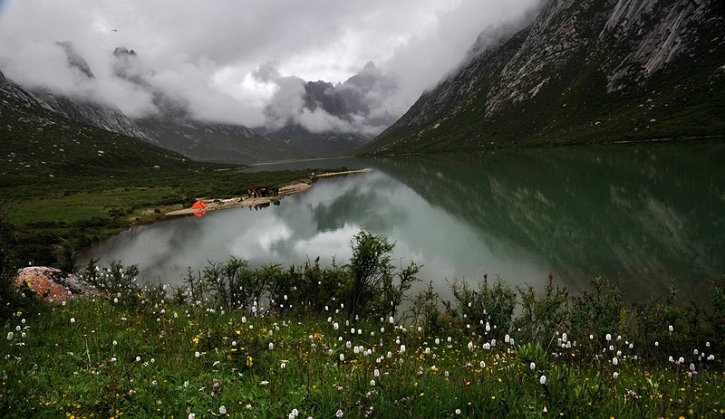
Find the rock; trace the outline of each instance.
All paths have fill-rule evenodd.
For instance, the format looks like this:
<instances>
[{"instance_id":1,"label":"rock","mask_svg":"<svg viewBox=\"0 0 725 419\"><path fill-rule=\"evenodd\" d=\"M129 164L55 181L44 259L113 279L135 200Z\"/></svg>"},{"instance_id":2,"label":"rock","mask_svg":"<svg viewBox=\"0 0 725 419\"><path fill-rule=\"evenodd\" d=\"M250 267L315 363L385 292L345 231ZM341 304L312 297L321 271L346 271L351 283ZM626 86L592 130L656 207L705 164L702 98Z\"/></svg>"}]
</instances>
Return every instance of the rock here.
<instances>
[{"instance_id":1,"label":"rock","mask_svg":"<svg viewBox=\"0 0 725 419\"><path fill-rule=\"evenodd\" d=\"M85 282L80 280L73 274L67 275L58 269L39 266L41 267L29 267L20 269L14 281L15 288L25 291L30 291L39 297L49 302L56 302L67 301L75 296L92 294L96 293L95 288Z\"/></svg>"}]
</instances>

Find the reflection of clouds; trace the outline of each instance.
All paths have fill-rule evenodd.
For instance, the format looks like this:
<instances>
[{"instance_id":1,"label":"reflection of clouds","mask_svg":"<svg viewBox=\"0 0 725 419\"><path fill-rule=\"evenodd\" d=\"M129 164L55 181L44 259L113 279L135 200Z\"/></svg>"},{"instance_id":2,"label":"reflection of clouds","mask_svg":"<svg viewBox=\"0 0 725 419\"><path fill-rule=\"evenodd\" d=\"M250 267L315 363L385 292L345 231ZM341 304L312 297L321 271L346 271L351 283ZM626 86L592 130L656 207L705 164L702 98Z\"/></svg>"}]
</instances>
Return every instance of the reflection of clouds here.
<instances>
[{"instance_id":1,"label":"reflection of clouds","mask_svg":"<svg viewBox=\"0 0 725 419\"><path fill-rule=\"evenodd\" d=\"M343 227L336 230L320 232L307 240L301 240L294 244L294 250L299 256L306 257L315 257L319 256L322 259L334 259L338 261L348 261L352 254L350 246L353 236L360 232L361 228L356 225L345 224Z\"/></svg>"},{"instance_id":2,"label":"reflection of clouds","mask_svg":"<svg viewBox=\"0 0 725 419\"><path fill-rule=\"evenodd\" d=\"M293 232L282 219L275 217L271 217L263 219L252 227L246 230L233 241L231 247L231 254L244 259L265 259L269 257L278 257L279 255L276 249L276 245L291 238L293 234Z\"/></svg>"}]
</instances>

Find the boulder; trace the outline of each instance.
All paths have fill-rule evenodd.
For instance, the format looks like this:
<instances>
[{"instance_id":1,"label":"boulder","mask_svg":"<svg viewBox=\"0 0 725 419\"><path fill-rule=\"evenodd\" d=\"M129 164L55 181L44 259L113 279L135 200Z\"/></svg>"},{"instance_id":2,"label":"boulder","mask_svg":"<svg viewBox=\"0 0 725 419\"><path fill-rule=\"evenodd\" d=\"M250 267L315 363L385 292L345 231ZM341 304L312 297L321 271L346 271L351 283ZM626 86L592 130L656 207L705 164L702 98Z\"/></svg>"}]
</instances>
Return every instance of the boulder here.
<instances>
[{"instance_id":1,"label":"boulder","mask_svg":"<svg viewBox=\"0 0 725 419\"><path fill-rule=\"evenodd\" d=\"M57 302L66 301L78 295L84 295L95 292L94 288L85 282L80 280L73 274L68 275L56 268L37 266L39 267L29 267L20 269L14 281L14 286L18 289L25 291L29 291L41 298L49 302Z\"/></svg>"}]
</instances>

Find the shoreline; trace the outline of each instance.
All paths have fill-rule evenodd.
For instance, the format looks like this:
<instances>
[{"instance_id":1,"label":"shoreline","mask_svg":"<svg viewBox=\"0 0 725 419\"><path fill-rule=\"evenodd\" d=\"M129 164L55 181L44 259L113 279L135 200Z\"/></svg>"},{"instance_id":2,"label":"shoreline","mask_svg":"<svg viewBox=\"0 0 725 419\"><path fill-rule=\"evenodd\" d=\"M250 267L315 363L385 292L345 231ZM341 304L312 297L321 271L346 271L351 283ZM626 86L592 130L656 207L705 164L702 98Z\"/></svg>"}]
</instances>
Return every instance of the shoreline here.
<instances>
[{"instance_id":1,"label":"shoreline","mask_svg":"<svg viewBox=\"0 0 725 419\"><path fill-rule=\"evenodd\" d=\"M251 198L242 196L222 199L216 198L199 199L197 200L205 203L206 207L202 209L192 208L186 208L165 213L165 216L170 217L184 215L202 215L208 212L234 208L254 206L265 206L291 195L305 191L312 187L314 180L318 178L323 178L353 174L368 173L374 170L370 168L359 169L337 172L326 172L318 174L314 174L307 182L302 182L286 185L280 188L278 195L270 197Z\"/></svg>"}]
</instances>

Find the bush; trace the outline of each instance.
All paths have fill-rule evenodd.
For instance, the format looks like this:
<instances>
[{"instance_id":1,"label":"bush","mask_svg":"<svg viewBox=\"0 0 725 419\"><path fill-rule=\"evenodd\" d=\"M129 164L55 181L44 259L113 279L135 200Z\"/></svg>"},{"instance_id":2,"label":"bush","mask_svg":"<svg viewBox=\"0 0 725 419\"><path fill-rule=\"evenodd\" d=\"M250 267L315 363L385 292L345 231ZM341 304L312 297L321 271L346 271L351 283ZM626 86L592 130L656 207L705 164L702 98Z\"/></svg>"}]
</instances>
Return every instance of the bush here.
<instances>
[{"instance_id":1,"label":"bush","mask_svg":"<svg viewBox=\"0 0 725 419\"><path fill-rule=\"evenodd\" d=\"M551 277L545 289L545 294L538 299L532 286L523 289L518 287L518 292L521 297L521 313L514 322L514 327L518 340L525 342L548 342L558 332L564 330L570 330L569 296L566 290L554 285Z\"/></svg>"},{"instance_id":2,"label":"bush","mask_svg":"<svg viewBox=\"0 0 725 419\"><path fill-rule=\"evenodd\" d=\"M493 285L489 284L488 279L484 276L478 290L473 289L465 280L455 280L451 287L457 306L454 313L461 318L468 324L480 335L492 336L497 339L501 339L510 331L513 313L516 303L516 293L498 277Z\"/></svg>"},{"instance_id":3,"label":"bush","mask_svg":"<svg viewBox=\"0 0 725 419\"><path fill-rule=\"evenodd\" d=\"M385 238L364 231L355 235L351 244L353 253L348 266L351 278L343 291L349 314L355 316L373 315L378 316L395 316L404 294L415 280L420 267L413 263L395 273L394 267L391 263L391 255L394 245Z\"/></svg>"}]
</instances>

